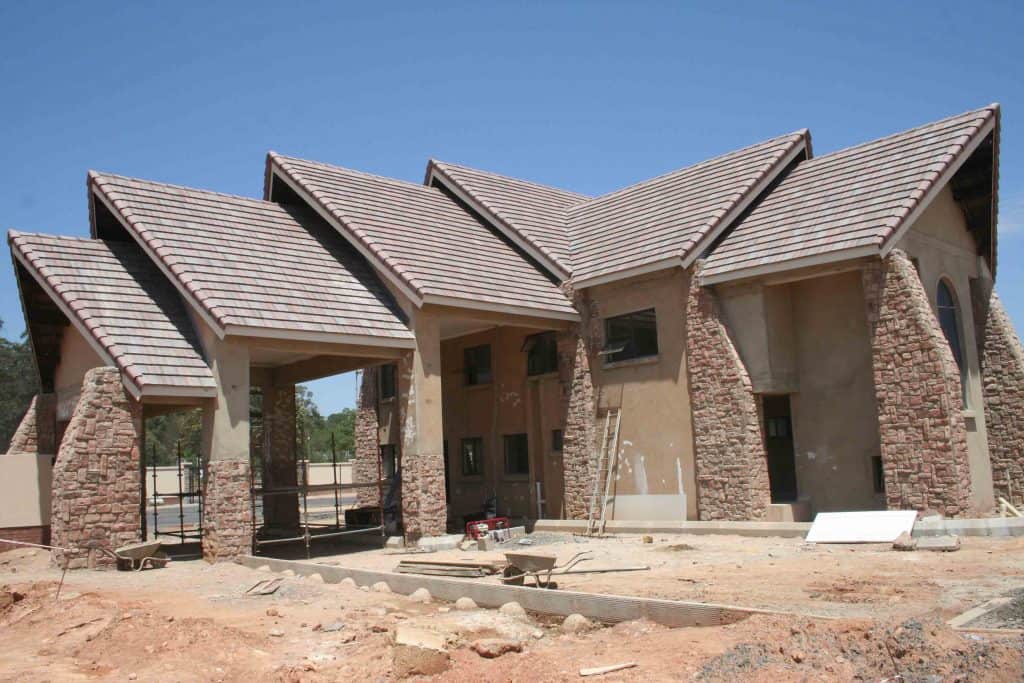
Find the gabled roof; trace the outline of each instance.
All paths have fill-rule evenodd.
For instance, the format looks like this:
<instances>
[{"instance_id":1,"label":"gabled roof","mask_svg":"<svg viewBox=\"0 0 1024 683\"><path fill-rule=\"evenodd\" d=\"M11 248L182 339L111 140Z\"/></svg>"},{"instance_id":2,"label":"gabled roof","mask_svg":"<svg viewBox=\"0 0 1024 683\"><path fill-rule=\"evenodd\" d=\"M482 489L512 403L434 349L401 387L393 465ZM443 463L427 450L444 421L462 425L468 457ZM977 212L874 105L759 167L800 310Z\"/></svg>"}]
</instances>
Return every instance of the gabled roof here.
<instances>
[{"instance_id":1,"label":"gabled roof","mask_svg":"<svg viewBox=\"0 0 1024 683\"><path fill-rule=\"evenodd\" d=\"M417 305L429 303L573 320L579 317L560 288L516 248L439 189L271 153L268 157L273 182L283 182L334 224L336 228Z\"/></svg>"},{"instance_id":2,"label":"gabled roof","mask_svg":"<svg viewBox=\"0 0 1024 683\"><path fill-rule=\"evenodd\" d=\"M107 242L88 239L10 232L8 238L13 255L105 361L119 368L129 389L137 396L171 396L204 397L215 395L216 386L209 368L201 356L191 321L177 292L136 245L126 242ZM28 283L20 283L23 292Z\"/></svg>"},{"instance_id":3,"label":"gabled roof","mask_svg":"<svg viewBox=\"0 0 1024 683\"><path fill-rule=\"evenodd\" d=\"M574 206L568 210L568 228L571 244L573 280L578 288L663 268L688 265L726 227L795 159L810 152L809 134L804 130L766 141L617 191Z\"/></svg>"},{"instance_id":4,"label":"gabled roof","mask_svg":"<svg viewBox=\"0 0 1024 683\"><path fill-rule=\"evenodd\" d=\"M365 261L314 214L299 207L286 208L271 202L92 172L89 182L99 200L103 201L220 336L232 334L343 343L410 347L414 339L393 299Z\"/></svg>"},{"instance_id":5,"label":"gabled roof","mask_svg":"<svg viewBox=\"0 0 1024 683\"><path fill-rule=\"evenodd\" d=\"M430 160L427 170L427 185L435 178L527 250L554 273L566 280L570 272L569 239L565 223L568 207L590 199L585 195L446 162Z\"/></svg>"},{"instance_id":6,"label":"gabled roof","mask_svg":"<svg viewBox=\"0 0 1024 683\"><path fill-rule=\"evenodd\" d=\"M870 255L883 254L985 138L994 130L999 112L996 104L914 129L802 162L717 246L703 268L703 281L711 283Z\"/></svg>"}]
</instances>

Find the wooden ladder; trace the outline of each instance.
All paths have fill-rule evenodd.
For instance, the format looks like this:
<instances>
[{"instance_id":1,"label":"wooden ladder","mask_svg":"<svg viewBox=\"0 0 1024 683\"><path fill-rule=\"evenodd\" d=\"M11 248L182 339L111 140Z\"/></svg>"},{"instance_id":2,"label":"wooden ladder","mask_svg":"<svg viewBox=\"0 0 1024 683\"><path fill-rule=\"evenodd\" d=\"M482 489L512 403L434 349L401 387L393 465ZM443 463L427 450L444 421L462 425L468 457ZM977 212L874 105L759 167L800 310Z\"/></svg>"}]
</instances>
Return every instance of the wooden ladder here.
<instances>
[{"instance_id":1,"label":"wooden ladder","mask_svg":"<svg viewBox=\"0 0 1024 683\"><path fill-rule=\"evenodd\" d=\"M601 444L598 457L587 521L587 535L603 534L605 529L608 503L611 497L612 483L617 463L617 445L622 411L618 408L609 408L606 413Z\"/></svg>"}]
</instances>

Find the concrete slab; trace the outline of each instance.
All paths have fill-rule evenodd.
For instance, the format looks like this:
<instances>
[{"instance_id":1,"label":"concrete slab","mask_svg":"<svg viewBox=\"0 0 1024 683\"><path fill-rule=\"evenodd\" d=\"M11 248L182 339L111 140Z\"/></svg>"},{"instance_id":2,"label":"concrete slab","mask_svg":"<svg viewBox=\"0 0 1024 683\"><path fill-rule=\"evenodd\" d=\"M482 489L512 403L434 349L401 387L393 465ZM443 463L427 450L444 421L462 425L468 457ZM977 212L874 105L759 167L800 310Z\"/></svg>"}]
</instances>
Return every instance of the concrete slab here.
<instances>
[{"instance_id":1,"label":"concrete slab","mask_svg":"<svg viewBox=\"0 0 1024 683\"><path fill-rule=\"evenodd\" d=\"M613 520L606 523L606 533L638 535L645 534L720 534L759 537L790 537L803 538L811 527L811 523L795 522L768 522L684 521L667 522L661 521L637 521ZM586 520L538 520L534 527L534 532L569 533L586 533Z\"/></svg>"},{"instance_id":2,"label":"concrete slab","mask_svg":"<svg viewBox=\"0 0 1024 683\"><path fill-rule=\"evenodd\" d=\"M913 536L918 537L953 535L965 537L976 537L980 536L995 537L1019 537L1024 536L1024 518L989 518L967 519L937 519L931 518L918 521L913 530Z\"/></svg>"},{"instance_id":3,"label":"concrete slab","mask_svg":"<svg viewBox=\"0 0 1024 683\"><path fill-rule=\"evenodd\" d=\"M423 537L418 540L416 546L421 549L432 550L448 550L457 548L465 536L461 534L447 534L447 535L432 537Z\"/></svg>"},{"instance_id":4,"label":"concrete slab","mask_svg":"<svg viewBox=\"0 0 1024 683\"><path fill-rule=\"evenodd\" d=\"M925 550L947 552L956 551L960 549L960 541L958 536L952 535L948 536L930 536L917 539L917 550Z\"/></svg>"}]
</instances>

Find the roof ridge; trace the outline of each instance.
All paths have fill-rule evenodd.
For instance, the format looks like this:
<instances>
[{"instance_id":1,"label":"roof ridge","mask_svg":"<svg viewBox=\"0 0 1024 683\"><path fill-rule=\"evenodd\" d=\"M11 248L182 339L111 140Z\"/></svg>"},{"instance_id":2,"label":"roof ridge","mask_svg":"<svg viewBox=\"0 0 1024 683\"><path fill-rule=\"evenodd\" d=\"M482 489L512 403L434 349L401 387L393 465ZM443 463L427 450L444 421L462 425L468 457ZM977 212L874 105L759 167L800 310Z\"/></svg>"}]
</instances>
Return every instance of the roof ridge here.
<instances>
[{"instance_id":1,"label":"roof ridge","mask_svg":"<svg viewBox=\"0 0 1024 683\"><path fill-rule=\"evenodd\" d=\"M442 194L434 188L419 183L368 172L319 161L283 155L270 150L267 157L275 160L296 161L323 167L336 171L340 171L363 177L409 188L414 188L420 191L426 191L431 194Z\"/></svg>"},{"instance_id":2,"label":"roof ridge","mask_svg":"<svg viewBox=\"0 0 1024 683\"><path fill-rule=\"evenodd\" d=\"M756 143L712 157L703 160L690 165L672 170L651 178L626 186L614 191L594 197L587 201L568 207L567 211L575 211L585 206L629 192L655 183L681 173L694 170L706 165L726 159L772 143L780 142L787 138L805 139L809 132L809 128L803 128L796 131L766 139Z\"/></svg>"},{"instance_id":3,"label":"roof ridge","mask_svg":"<svg viewBox=\"0 0 1024 683\"><path fill-rule=\"evenodd\" d=\"M595 198L588 195L574 191L549 185L535 181L519 178L504 174L455 163L443 161L432 157L428 159L428 168L431 166L438 166L442 167L447 166L483 174L496 178L520 183L541 189L560 193L572 195L584 200Z\"/></svg>"},{"instance_id":4,"label":"roof ridge","mask_svg":"<svg viewBox=\"0 0 1024 683\"><path fill-rule=\"evenodd\" d=\"M98 181L102 178L110 178L153 185L220 197L257 203L269 207L279 207L277 203L268 201L261 198L251 197L184 185L105 172L90 169L87 176L90 181Z\"/></svg>"},{"instance_id":5,"label":"roof ridge","mask_svg":"<svg viewBox=\"0 0 1024 683\"><path fill-rule=\"evenodd\" d=\"M820 156L814 157L813 161L825 160L837 155L842 154L887 141L914 134L952 122L957 119L968 117L972 115L977 115L985 119L995 114L999 109L999 103L993 103L980 108L967 111L923 124L878 138L829 152Z\"/></svg>"}]
</instances>

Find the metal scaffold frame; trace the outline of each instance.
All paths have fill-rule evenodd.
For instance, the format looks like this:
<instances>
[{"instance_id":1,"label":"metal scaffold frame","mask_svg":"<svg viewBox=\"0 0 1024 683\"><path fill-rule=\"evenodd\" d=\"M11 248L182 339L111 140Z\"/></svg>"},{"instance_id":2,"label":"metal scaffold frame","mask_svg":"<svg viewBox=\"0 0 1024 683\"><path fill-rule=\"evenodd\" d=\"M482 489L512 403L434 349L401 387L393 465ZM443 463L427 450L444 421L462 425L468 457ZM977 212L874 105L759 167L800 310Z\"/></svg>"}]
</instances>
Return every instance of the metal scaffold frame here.
<instances>
[{"instance_id":1,"label":"metal scaffold frame","mask_svg":"<svg viewBox=\"0 0 1024 683\"><path fill-rule=\"evenodd\" d=\"M176 460L178 488L177 492L158 492L157 452L156 444L153 445L151 458L153 538L157 540L159 536L169 536L177 538L183 543L190 540L201 540L203 533L203 504L201 474L197 475L200 470L194 467L188 488L184 484L183 458L180 439L176 444ZM159 525L159 500L165 496L176 496L178 503L178 517L179 523L177 531L161 531ZM198 502L198 523L194 526L186 526L184 520L184 500L187 497Z\"/></svg>"},{"instance_id":2,"label":"metal scaffold frame","mask_svg":"<svg viewBox=\"0 0 1024 683\"><path fill-rule=\"evenodd\" d=\"M352 535L379 532L380 536L385 536L384 513L384 480L380 453L377 458L377 481L344 483L338 482L338 464L335 437L331 433L331 445L332 483L310 485L308 481L308 469L297 485L280 487L265 487L256 483L256 467L251 468L251 490L253 555L257 554L263 546L303 541L308 559L310 555L310 546L312 541ZM265 537L259 537L260 525L257 520L257 497L293 495L299 496L301 516L296 535ZM377 488L377 509L379 524L369 525L349 526L343 523L341 491L364 489L372 487ZM308 498L310 494L332 492L334 496L335 520L333 524L309 522Z\"/></svg>"}]
</instances>

